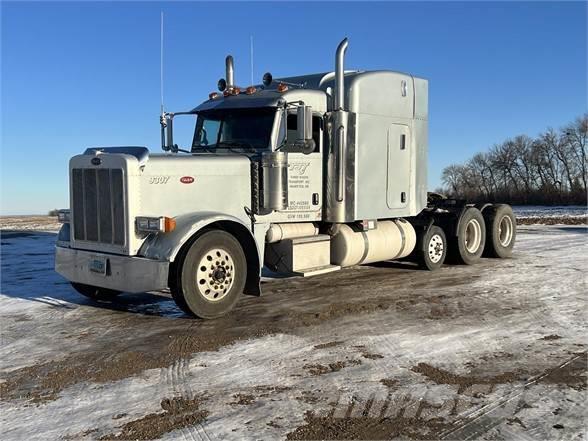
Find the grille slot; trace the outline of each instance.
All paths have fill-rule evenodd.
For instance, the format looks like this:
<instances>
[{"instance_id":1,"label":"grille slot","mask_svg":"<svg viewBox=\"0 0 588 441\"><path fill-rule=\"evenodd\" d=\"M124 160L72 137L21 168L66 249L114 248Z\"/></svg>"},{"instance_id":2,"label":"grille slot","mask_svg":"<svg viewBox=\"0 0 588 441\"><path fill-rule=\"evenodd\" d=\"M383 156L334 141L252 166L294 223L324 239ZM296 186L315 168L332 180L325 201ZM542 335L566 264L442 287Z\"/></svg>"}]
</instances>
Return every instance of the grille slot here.
<instances>
[{"instance_id":1,"label":"grille slot","mask_svg":"<svg viewBox=\"0 0 588 441\"><path fill-rule=\"evenodd\" d=\"M125 245L124 185L122 169L95 169L77 168L72 170L72 195L73 205L72 210L74 238L76 240L118 245Z\"/></svg>"}]
</instances>

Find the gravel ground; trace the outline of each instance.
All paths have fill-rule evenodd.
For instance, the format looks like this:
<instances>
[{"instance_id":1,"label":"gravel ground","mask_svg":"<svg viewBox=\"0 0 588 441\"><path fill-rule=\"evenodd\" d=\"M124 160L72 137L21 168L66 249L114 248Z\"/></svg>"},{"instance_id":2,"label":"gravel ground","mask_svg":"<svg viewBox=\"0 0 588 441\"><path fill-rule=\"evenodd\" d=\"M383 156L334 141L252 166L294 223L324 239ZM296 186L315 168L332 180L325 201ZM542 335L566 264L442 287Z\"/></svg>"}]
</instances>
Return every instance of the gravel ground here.
<instances>
[{"instance_id":1,"label":"gravel ground","mask_svg":"<svg viewBox=\"0 0 588 441\"><path fill-rule=\"evenodd\" d=\"M584 226L521 226L513 260L485 259L477 266L447 266L437 272L424 272L402 263L384 263L351 268L320 277L267 280L262 298L244 296L235 311L220 320L200 321L185 317L165 292L121 296L115 303L96 303L79 296L52 270L54 234L43 232L2 232L1 338L0 355L0 421L3 439L236 439L583 439L586 432L586 269L588 265L588 229Z\"/></svg>"}]
</instances>

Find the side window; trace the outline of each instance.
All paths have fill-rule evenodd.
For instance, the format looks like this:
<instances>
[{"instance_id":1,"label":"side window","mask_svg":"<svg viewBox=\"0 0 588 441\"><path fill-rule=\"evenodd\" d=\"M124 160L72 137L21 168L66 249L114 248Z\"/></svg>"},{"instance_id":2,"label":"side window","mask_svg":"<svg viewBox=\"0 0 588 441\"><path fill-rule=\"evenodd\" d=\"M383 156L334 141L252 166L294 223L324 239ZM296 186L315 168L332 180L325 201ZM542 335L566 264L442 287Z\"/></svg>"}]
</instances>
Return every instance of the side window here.
<instances>
[{"instance_id":1,"label":"side window","mask_svg":"<svg viewBox=\"0 0 588 441\"><path fill-rule=\"evenodd\" d=\"M319 116L313 115L312 120L312 136L315 143L315 152L320 152L321 138L320 134L321 130L321 117ZM287 138L290 142L296 140L297 134L297 114L289 114L287 117Z\"/></svg>"},{"instance_id":2,"label":"side window","mask_svg":"<svg viewBox=\"0 0 588 441\"><path fill-rule=\"evenodd\" d=\"M203 122L201 121L198 122L196 128L193 141L193 147L206 146L216 143L219 129L220 127L220 121L216 120L206 119Z\"/></svg>"},{"instance_id":3,"label":"side window","mask_svg":"<svg viewBox=\"0 0 588 441\"><path fill-rule=\"evenodd\" d=\"M289 142L293 142L297 137L297 115L295 114L288 114L287 119L287 139Z\"/></svg>"},{"instance_id":4,"label":"side window","mask_svg":"<svg viewBox=\"0 0 588 441\"><path fill-rule=\"evenodd\" d=\"M315 152L319 152L320 151L321 141L321 137L320 133L321 133L322 118L319 116L313 115L312 122L312 135L313 139L315 142Z\"/></svg>"}]
</instances>

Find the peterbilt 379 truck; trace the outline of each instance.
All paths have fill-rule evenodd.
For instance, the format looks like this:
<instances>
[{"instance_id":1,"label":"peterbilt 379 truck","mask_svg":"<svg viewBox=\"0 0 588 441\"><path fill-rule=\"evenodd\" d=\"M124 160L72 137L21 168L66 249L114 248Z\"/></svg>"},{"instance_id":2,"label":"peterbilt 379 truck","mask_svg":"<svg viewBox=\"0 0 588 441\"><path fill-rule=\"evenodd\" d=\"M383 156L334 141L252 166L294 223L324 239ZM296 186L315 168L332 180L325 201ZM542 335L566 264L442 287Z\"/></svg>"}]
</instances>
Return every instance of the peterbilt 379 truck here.
<instances>
[{"instance_id":1,"label":"peterbilt 379 truck","mask_svg":"<svg viewBox=\"0 0 588 441\"><path fill-rule=\"evenodd\" d=\"M243 294L260 295L261 272L264 266L275 272L306 276L319 275L355 265L388 260L409 260L429 270L439 269L447 257L457 263L473 264L484 255L504 258L511 255L517 229L511 207L501 204L471 204L427 192L428 108L428 80L393 71L344 70L344 57L349 42L345 38L336 49L335 71L277 79L265 73L262 84L243 88L235 84L232 56L226 58L226 76L207 100L189 112L161 113L162 154L153 154L145 147L90 148L70 160L70 209L59 214L63 224L56 245L56 269L82 294L95 299L109 299L123 292L140 292L169 289L180 309L202 318L215 318L228 312ZM174 144L174 118L194 117L195 125L191 147Z\"/></svg>"}]
</instances>

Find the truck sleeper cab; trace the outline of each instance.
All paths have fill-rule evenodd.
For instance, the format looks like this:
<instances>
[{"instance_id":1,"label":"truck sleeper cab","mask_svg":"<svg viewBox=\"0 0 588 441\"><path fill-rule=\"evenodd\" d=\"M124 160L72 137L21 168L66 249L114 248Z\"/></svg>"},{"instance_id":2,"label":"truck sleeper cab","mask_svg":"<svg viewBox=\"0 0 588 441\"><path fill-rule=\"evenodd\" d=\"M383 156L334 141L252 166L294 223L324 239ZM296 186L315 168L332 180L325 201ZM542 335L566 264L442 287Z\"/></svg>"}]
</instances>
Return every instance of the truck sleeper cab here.
<instances>
[{"instance_id":1,"label":"truck sleeper cab","mask_svg":"<svg viewBox=\"0 0 588 441\"><path fill-rule=\"evenodd\" d=\"M510 206L486 204L477 206L427 193L428 81L393 71L345 71L343 67L347 38L337 48L335 72L276 79L266 73L263 84L242 89L234 84L232 56L227 57L226 78L218 82L220 91L189 112L161 114L163 154L152 154L144 147L92 148L70 160L70 210L62 212L63 225L56 244L56 269L82 294L95 299L110 299L122 292L142 292L169 288L179 308L201 318L217 318L232 309L242 294L260 295L261 268L294 275L311 276L336 271L348 266L386 260L410 260L429 270L440 269L446 258L472 265L483 255L509 257L517 234ZM176 117L196 117L191 146L175 145L173 126Z\"/></svg>"}]
</instances>

